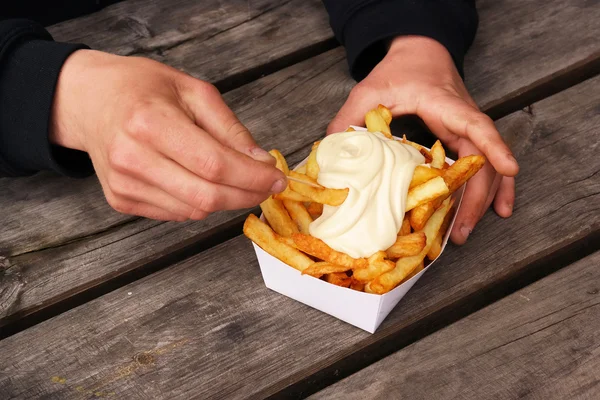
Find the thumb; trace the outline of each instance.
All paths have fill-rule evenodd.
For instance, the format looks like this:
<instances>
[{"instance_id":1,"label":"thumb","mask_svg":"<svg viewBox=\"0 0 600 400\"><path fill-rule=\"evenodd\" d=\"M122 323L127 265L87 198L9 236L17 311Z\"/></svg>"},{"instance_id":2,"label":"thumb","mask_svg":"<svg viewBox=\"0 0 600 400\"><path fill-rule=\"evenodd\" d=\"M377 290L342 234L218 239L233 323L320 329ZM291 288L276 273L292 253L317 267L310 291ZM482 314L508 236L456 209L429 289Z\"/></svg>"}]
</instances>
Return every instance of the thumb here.
<instances>
[{"instance_id":1,"label":"thumb","mask_svg":"<svg viewBox=\"0 0 600 400\"><path fill-rule=\"evenodd\" d=\"M258 161L265 162L274 166L277 161L269 153L258 145L247 128L241 122L227 105L216 87L206 82L200 81L196 81L191 90L187 90L182 97L187 108L192 112L196 125L202 128L223 145L248 156Z\"/></svg>"},{"instance_id":2,"label":"thumb","mask_svg":"<svg viewBox=\"0 0 600 400\"><path fill-rule=\"evenodd\" d=\"M358 86L356 86L351 92L346 101L329 125L327 129L327 135L334 133L342 132L347 129L349 125L364 126L364 116L370 109L377 106L377 101L373 101L369 96L365 96L363 91L360 92L357 90Z\"/></svg>"}]
</instances>

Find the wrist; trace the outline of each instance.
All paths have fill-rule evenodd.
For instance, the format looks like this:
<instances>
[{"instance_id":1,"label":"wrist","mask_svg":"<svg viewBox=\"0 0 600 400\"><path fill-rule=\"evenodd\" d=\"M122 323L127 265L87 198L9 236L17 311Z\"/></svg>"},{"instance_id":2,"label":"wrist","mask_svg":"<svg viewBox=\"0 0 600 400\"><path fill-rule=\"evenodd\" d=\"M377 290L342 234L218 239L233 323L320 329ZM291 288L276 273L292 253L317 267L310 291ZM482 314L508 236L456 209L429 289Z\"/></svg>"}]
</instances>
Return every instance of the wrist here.
<instances>
[{"instance_id":1,"label":"wrist","mask_svg":"<svg viewBox=\"0 0 600 400\"><path fill-rule=\"evenodd\" d=\"M70 55L62 66L55 89L48 135L50 143L72 149L85 151L83 132L83 125L81 119L81 110L87 94L85 89L89 83L89 73L103 52L82 49L76 51ZM91 84L97 85L98 81Z\"/></svg>"},{"instance_id":2,"label":"wrist","mask_svg":"<svg viewBox=\"0 0 600 400\"><path fill-rule=\"evenodd\" d=\"M447 49L439 42L431 38L423 36L408 35L406 36L398 36L389 41L387 56L394 57L400 55L406 57L407 53L412 58L431 59L438 63L442 61L454 64L451 56Z\"/></svg>"}]
</instances>

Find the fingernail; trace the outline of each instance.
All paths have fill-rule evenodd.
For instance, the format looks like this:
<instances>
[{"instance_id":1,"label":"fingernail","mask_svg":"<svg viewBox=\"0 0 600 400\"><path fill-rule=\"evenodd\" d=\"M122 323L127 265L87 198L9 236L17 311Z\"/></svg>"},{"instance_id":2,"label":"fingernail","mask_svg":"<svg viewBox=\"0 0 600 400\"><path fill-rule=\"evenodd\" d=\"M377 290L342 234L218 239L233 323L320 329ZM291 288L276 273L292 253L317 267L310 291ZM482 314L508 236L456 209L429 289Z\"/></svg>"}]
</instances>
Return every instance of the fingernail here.
<instances>
[{"instance_id":1,"label":"fingernail","mask_svg":"<svg viewBox=\"0 0 600 400\"><path fill-rule=\"evenodd\" d=\"M460 229L461 234L464 236L465 240L468 238L472 231L471 229L463 225Z\"/></svg>"},{"instance_id":2,"label":"fingernail","mask_svg":"<svg viewBox=\"0 0 600 400\"><path fill-rule=\"evenodd\" d=\"M258 161L262 161L271 162L275 159L273 156L263 149L259 147L255 147L250 150L251 157Z\"/></svg>"},{"instance_id":3,"label":"fingernail","mask_svg":"<svg viewBox=\"0 0 600 400\"><path fill-rule=\"evenodd\" d=\"M284 191L287 186L287 181L284 179L278 179L273 185L271 189L271 192L275 193L279 193L283 191Z\"/></svg>"}]
</instances>

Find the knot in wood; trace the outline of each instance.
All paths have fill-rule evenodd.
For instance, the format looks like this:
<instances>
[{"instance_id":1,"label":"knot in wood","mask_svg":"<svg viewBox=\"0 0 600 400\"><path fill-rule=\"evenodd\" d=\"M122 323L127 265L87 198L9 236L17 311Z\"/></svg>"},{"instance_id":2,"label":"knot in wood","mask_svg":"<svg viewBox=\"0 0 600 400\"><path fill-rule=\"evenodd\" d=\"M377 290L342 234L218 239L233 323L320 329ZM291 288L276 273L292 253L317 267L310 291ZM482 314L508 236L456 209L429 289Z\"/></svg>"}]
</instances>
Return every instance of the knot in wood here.
<instances>
[{"instance_id":1,"label":"knot in wood","mask_svg":"<svg viewBox=\"0 0 600 400\"><path fill-rule=\"evenodd\" d=\"M597 288L593 288L595 289L591 289L586 292L591 295L595 295L599 293L599 289Z\"/></svg>"},{"instance_id":2,"label":"knot in wood","mask_svg":"<svg viewBox=\"0 0 600 400\"><path fill-rule=\"evenodd\" d=\"M148 365L153 364L155 360L153 355L152 355L148 353L139 353L134 356L134 361L139 364L142 365Z\"/></svg>"}]
</instances>

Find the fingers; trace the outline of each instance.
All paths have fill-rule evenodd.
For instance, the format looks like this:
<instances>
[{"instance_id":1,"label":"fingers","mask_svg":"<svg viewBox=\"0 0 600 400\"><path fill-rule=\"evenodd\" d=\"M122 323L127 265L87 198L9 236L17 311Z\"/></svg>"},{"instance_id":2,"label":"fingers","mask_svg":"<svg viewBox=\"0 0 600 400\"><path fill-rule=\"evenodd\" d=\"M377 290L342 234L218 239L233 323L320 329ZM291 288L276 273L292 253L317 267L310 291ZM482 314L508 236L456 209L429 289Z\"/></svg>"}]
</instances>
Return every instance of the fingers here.
<instances>
[{"instance_id":1,"label":"fingers","mask_svg":"<svg viewBox=\"0 0 600 400\"><path fill-rule=\"evenodd\" d=\"M477 223L480 219L489 205L490 199L489 194L493 189L494 183L497 173L491 165L486 163L479 172L472 177L466 185L462 202L457 215L455 223L450 236L452 241L456 244L460 245L464 244ZM479 154L473 145L465 142L461 146L459 153L459 157L470 154Z\"/></svg>"},{"instance_id":2,"label":"fingers","mask_svg":"<svg viewBox=\"0 0 600 400\"><path fill-rule=\"evenodd\" d=\"M518 164L511 151L502 139L493 122L489 117L470 106L461 99L449 97L446 101L447 103L443 108L441 119L444 126L450 131L463 138L469 139L486 157L494 167L498 173L507 176L515 176L519 169Z\"/></svg>"},{"instance_id":3,"label":"fingers","mask_svg":"<svg viewBox=\"0 0 600 400\"><path fill-rule=\"evenodd\" d=\"M282 192L288 184L284 174L272 165L255 160L248 156L223 145L202 129L197 126L180 110L173 108L165 109L161 108L159 112L148 109L142 110L139 114L134 116L128 127L129 136L142 147L146 146L154 149L182 166L204 180L264 194ZM116 168L127 168L129 164L135 163L137 148L128 148L126 143L115 143L112 148L109 161Z\"/></svg>"},{"instance_id":4,"label":"fingers","mask_svg":"<svg viewBox=\"0 0 600 400\"><path fill-rule=\"evenodd\" d=\"M503 177L500 183L496 196L494 200L494 208L497 214L502 217L506 218L511 216L513 211L515 198L515 178L511 177Z\"/></svg>"},{"instance_id":5,"label":"fingers","mask_svg":"<svg viewBox=\"0 0 600 400\"><path fill-rule=\"evenodd\" d=\"M364 117L367 111L377 105L373 101L370 96L365 95L365 92L359 89L360 86L355 86L348 97L348 98L329 125L327 129L327 135L334 133L342 132L347 129L349 125L364 126Z\"/></svg>"},{"instance_id":6,"label":"fingers","mask_svg":"<svg viewBox=\"0 0 600 400\"><path fill-rule=\"evenodd\" d=\"M126 165L112 163L111 168L118 173L109 173L107 185L110 189L123 197L131 198L159 205L164 204L170 210L192 219L204 218L202 214L222 210L249 208L257 205L271 194L244 190L238 188L209 181L198 176L170 159L151 149L133 143L121 145L129 150L130 156ZM126 179L121 176L125 175L146 183L144 186ZM178 203L173 202L167 196L177 199ZM131 192L139 192L136 196ZM149 189L148 186L152 187L157 189Z\"/></svg>"},{"instance_id":7,"label":"fingers","mask_svg":"<svg viewBox=\"0 0 600 400\"><path fill-rule=\"evenodd\" d=\"M265 162L272 165L276 165L276 160L266 151L258 146L254 139L248 130L238 119L233 112L227 105L218 91L214 86L206 82L194 80L190 85L188 89L183 91L186 104L192 112L196 124L205 130L222 144L230 148L248 156L258 161Z\"/></svg>"}]
</instances>

